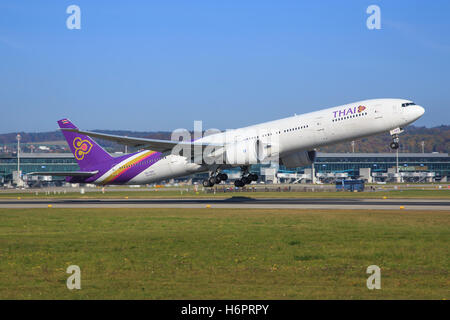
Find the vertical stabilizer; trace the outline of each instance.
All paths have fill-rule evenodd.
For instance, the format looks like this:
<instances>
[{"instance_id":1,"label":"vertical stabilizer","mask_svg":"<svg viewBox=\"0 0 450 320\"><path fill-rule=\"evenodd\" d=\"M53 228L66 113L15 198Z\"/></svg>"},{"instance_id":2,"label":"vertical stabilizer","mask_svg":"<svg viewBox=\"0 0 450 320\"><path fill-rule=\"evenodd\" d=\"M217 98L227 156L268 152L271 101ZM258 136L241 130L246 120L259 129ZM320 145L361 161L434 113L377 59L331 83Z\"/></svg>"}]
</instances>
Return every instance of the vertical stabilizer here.
<instances>
[{"instance_id":1,"label":"vertical stabilizer","mask_svg":"<svg viewBox=\"0 0 450 320\"><path fill-rule=\"evenodd\" d=\"M97 168L100 164L112 160L112 156L107 152L88 136L74 132L66 131L62 130L63 135L64 135L71 150L79 165L81 170L93 170ZM66 119L58 120L58 124L60 128L65 128L78 129L70 120Z\"/></svg>"}]
</instances>

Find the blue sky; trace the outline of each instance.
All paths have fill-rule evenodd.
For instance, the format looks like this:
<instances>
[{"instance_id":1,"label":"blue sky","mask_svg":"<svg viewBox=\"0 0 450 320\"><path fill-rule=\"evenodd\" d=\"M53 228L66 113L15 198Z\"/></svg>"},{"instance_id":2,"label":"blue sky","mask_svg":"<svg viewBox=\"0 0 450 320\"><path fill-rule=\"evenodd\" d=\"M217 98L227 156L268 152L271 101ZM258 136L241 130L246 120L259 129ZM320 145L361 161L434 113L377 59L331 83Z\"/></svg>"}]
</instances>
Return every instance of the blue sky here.
<instances>
[{"instance_id":1,"label":"blue sky","mask_svg":"<svg viewBox=\"0 0 450 320\"><path fill-rule=\"evenodd\" d=\"M387 97L409 98L424 106L427 112L416 124L430 126L449 124L450 90L450 1L444 1L201 1L31 1L3 0L0 4L0 132L35 131L55 130L57 119L67 117L83 129L171 130L181 128L193 129L193 120L202 120L205 128L234 128L363 99ZM66 7L76 3L81 9L81 30L67 30L66 25ZM367 30L366 25L366 7L376 3L381 9L381 30Z\"/></svg>"}]
</instances>

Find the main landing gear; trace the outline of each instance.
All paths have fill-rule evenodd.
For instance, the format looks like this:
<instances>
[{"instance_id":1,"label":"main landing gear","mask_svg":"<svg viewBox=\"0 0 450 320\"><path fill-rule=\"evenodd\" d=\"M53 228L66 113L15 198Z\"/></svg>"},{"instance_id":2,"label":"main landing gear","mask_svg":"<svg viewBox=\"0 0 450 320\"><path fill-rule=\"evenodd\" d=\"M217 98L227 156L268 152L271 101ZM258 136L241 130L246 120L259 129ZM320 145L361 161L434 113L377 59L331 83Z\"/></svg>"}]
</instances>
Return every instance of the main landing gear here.
<instances>
[{"instance_id":1,"label":"main landing gear","mask_svg":"<svg viewBox=\"0 0 450 320\"><path fill-rule=\"evenodd\" d=\"M248 172L248 167L246 166L241 168L242 173L242 177L234 182L234 185L237 187L243 187L247 184L249 184L253 181L257 181L258 179L258 175L251 173Z\"/></svg>"},{"instance_id":2,"label":"main landing gear","mask_svg":"<svg viewBox=\"0 0 450 320\"><path fill-rule=\"evenodd\" d=\"M223 173L214 173L207 179L203 180L202 185L205 187L212 187L216 184L218 184L222 181L226 181L228 179L228 175Z\"/></svg>"}]
</instances>

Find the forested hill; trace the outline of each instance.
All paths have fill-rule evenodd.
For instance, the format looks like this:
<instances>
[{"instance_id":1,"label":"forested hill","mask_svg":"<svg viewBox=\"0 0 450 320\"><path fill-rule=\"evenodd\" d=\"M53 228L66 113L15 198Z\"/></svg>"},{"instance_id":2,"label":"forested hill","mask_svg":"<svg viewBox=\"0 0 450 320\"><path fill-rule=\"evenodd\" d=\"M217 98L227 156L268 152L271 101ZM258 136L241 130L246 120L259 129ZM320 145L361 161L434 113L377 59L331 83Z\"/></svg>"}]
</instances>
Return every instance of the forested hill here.
<instances>
[{"instance_id":1,"label":"forested hill","mask_svg":"<svg viewBox=\"0 0 450 320\"><path fill-rule=\"evenodd\" d=\"M410 126L405 129L405 132L400 135L400 152L422 152L422 141L424 141L425 152L448 152L450 149L450 126L443 125L437 127L431 128ZM355 141L355 152L391 152L389 145L391 139L390 135L387 133ZM20 132L22 138L21 142L38 144L44 142L51 142L64 140L62 133L58 131L30 133ZM160 139L170 139L171 132L138 132L118 130L114 131L96 130L95 131L111 134ZM350 142L347 142L336 145L320 148L320 152L352 152L352 146ZM16 143L16 137L17 133L11 133L7 134L0 134L0 147ZM123 151L123 147L114 143L106 141L98 140L98 142L110 151Z\"/></svg>"},{"instance_id":2,"label":"forested hill","mask_svg":"<svg viewBox=\"0 0 450 320\"><path fill-rule=\"evenodd\" d=\"M18 132L14 133L0 134L0 145L16 143L16 139L17 133L20 133L22 143L34 143L54 141L61 141L65 140L63 135L59 129L55 131L47 132L35 132L31 133L27 132ZM143 137L159 139L170 139L170 132L138 132L122 130L91 130L98 132L115 135L121 135L133 137ZM109 146L114 144L108 142L99 140L100 144Z\"/></svg>"},{"instance_id":3,"label":"forested hill","mask_svg":"<svg viewBox=\"0 0 450 320\"><path fill-rule=\"evenodd\" d=\"M405 128L405 132L399 135L400 139L400 152L422 152L422 140L424 143L424 152L442 152L446 153L450 151L450 126L446 125L436 127L432 128L409 126ZM355 152L393 152L388 146L392 139L389 133L379 135L355 141ZM350 142L335 145L319 149L322 152L352 152L352 147Z\"/></svg>"}]
</instances>

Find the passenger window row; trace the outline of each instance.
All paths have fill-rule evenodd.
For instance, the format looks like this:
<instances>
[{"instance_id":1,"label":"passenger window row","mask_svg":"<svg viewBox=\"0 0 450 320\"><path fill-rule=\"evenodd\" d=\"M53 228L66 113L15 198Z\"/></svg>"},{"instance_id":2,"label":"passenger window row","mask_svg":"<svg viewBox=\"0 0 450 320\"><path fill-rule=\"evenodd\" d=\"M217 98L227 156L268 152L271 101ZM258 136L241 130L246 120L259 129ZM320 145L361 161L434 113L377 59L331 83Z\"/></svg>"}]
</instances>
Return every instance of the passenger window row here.
<instances>
[{"instance_id":1,"label":"passenger window row","mask_svg":"<svg viewBox=\"0 0 450 320\"><path fill-rule=\"evenodd\" d=\"M309 125L303 125L305 126L301 126L288 129L284 129L283 132L285 133L297 130L305 129L309 127ZM245 141L253 139L257 139L261 136L255 136L251 137L248 137L243 140ZM265 137L270 136L273 134L271 133L266 133L268 134L264 134L260 137ZM277 131L276 134L281 134L281 131Z\"/></svg>"},{"instance_id":2,"label":"passenger window row","mask_svg":"<svg viewBox=\"0 0 450 320\"><path fill-rule=\"evenodd\" d=\"M355 118L367 115L367 112L365 112L361 113L352 115L339 118L331 120L333 121L331 122L335 122L344 120L348 119Z\"/></svg>"},{"instance_id":3,"label":"passenger window row","mask_svg":"<svg viewBox=\"0 0 450 320\"><path fill-rule=\"evenodd\" d=\"M290 132L292 131L304 129L310 127L307 125L303 125L305 126L293 127L295 128L285 129L284 132L287 133L285 132Z\"/></svg>"}]
</instances>

